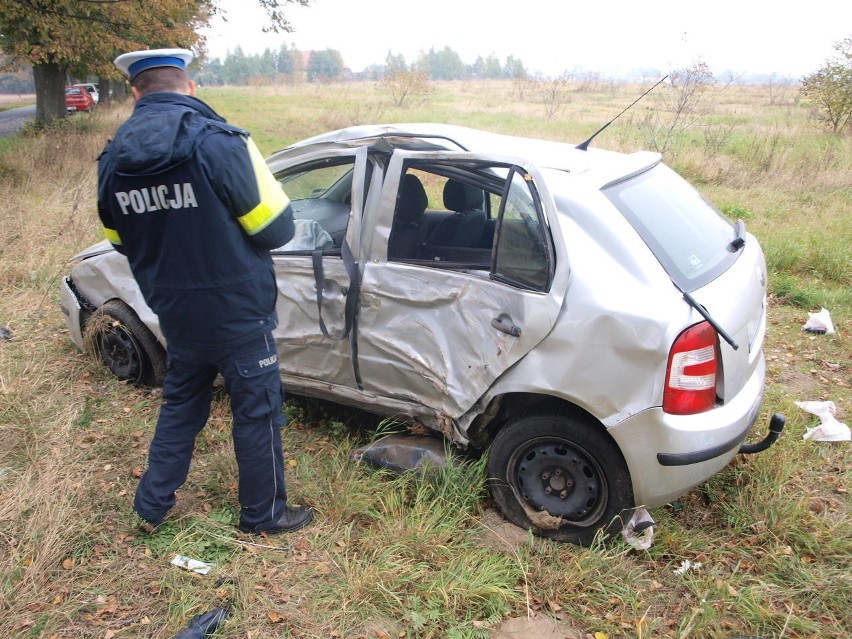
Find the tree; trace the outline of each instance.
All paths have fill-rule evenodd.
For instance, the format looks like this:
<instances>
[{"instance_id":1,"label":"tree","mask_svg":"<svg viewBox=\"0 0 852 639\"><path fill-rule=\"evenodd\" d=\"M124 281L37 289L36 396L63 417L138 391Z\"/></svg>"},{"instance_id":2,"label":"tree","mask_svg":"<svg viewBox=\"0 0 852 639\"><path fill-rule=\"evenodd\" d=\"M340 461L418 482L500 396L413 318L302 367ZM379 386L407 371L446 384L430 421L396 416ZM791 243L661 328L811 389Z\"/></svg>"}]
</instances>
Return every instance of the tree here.
<instances>
[{"instance_id":1,"label":"tree","mask_svg":"<svg viewBox=\"0 0 852 639\"><path fill-rule=\"evenodd\" d=\"M414 66L426 72L431 79L436 80L444 80L463 79L466 75L466 68L458 53L446 45L441 51L435 51L433 47L428 53L422 54Z\"/></svg>"},{"instance_id":2,"label":"tree","mask_svg":"<svg viewBox=\"0 0 852 639\"><path fill-rule=\"evenodd\" d=\"M331 49L324 49L326 50L312 52L307 67L307 78L309 82L320 81L326 81L336 79L342 75L343 69L343 61L342 56L339 51Z\"/></svg>"},{"instance_id":3,"label":"tree","mask_svg":"<svg viewBox=\"0 0 852 639\"><path fill-rule=\"evenodd\" d=\"M474 63L469 68L469 73L472 77L477 78L483 78L485 75L485 61L480 54L476 59Z\"/></svg>"},{"instance_id":4,"label":"tree","mask_svg":"<svg viewBox=\"0 0 852 639\"><path fill-rule=\"evenodd\" d=\"M279 50L277 60L277 72L281 74L288 75L292 74L294 70L293 57L292 57L295 50L291 50L287 45L282 43Z\"/></svg>"},{"instance_id":5,"label":"tree","mask_svg":"<svg viewBox=\"0 0 852 639\"><path fill-rule=\"evenodd\" d=\"M818 71L802 79L801 93L814 104L814 118L830 127L833 133L837 134L850 124L852 116L852 37L848 37L834 45L837 54L825 63Z\"/></svg>"},{"instance_id":6,"label":"tree","mask_svg":"<svg viewBox=\"0 0 852 639\"><path fill-rule=\"evenodd\" d=\"M269 81L274 80L277 70L277 54L274 54L271 49L266 48L259 57L258 70L257 69L259 75Z\"/></svg>"},{"instance_id":7,"label":"tree","mask_svg":"<svg viewBox=\"0 0 852 639\"><path fill-rule=\"evenodd\" d=\"M229 53L225 58L223 65L223 76L225 84L234 85L247 85L251 74L249 59L245 54L241 46L237 45L234 51Z\"/></svg>"},{"instance_id":8,"label":"tree","mask_svg":"<svg viewBox=\"0 0 852 639\"><path fill-rule=\"evenodd\" d=\"M499 60L493 52L487 56L484 62L483 74L486 79L499 79L504 77L504 73L503 68Z\"/></svg>"},{"instance_id":9,"label":"tree","mask_svg":"<svg viewBox=\"0 0 852 639\"><path fill-rule=\"evenodd\" d=\"M531 82L528 73L520 59L516 59L511 55L507 57L504 69L504 75L511 80L517 96L519 100L523 100L526 89L530 86Z\"/></svg>"},{"instance_id":10,"label":"tree","mask_svg":"<svg viewBox=\"0 0 852 639\"><path fill-rule=\"evenodd\" d=\"M205 86L220 85L224 84L224 67L222 61L218 58L206 62L202 67L194 76L194 80L201 86Z\"/></svg>"},{"instance_id":11,"label":"tree","mask_svg":"<svg viewBox=\"0 0 852 639\"><path fill-rule=\"evenodd\" d=\"M406 107L408 102L423 98L431 93L433 89L429 81L429 77L426 71L420 69L392 68L386 70L381 84L390 92L394 104L399 107Z\"/></svg>"},{"instance_id":12,"label":"tree","mask_svg":"<svg viewBox=\"0 0 852 639\"><path fill-rule=\"evenodd\" d=\"M43 123L65 116L64 87L68 72L79 78L97 75L103 78L121 78L111 62L118 54L135 49L163 47L193 48L200 40L198 31L218 9L215 0L149 0L144 3L114 0L0 0L0 47L18 61L32 63L36 92L36 122ZM257 0L270 16L269 31L292 30L284 18L283 9L289 2L306 6L310 0Z\"/></svg>"},{"instance_id":13,"label":"tree","mask_svg":"<svg viewBox=\"0 0 852 639\"><path fill-rule=\"evenodd\" d=\"M67 75L86 77L92 74L115 78L118 72L110 63L118 53L148 45L193 46L199 37L195 29L205 22L209 8L206 0L158 0L148 3L144 12L131 2L106 2L95 0L0 0L0 31L3 35L0 46L17 60L27 61L32 64L36 91L36 119L40 124L65 115L64 90Z\"/></svg>"}]
</instances>

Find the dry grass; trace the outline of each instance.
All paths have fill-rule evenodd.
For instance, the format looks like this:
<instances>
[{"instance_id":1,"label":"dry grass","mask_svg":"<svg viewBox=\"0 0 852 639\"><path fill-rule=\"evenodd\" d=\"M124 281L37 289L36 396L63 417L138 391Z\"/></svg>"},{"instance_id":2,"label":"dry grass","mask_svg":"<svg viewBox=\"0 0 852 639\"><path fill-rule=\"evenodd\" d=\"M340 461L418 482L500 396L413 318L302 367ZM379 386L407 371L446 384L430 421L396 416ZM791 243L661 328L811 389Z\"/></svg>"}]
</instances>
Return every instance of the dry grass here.
<instances>
[{"instance_id":1,"label":"dry grass","mask_svg":"<svg viewBox=\"0 0 852 639\"><path fill-rule=\"evenodd\" d=\"M285 432L289 490L296 499L320 506L317 524L285 539L258 541L235 534L236 472L230 441L228 405L220 397L199 443L190 478L165 529L148 540L137 535L128 509L158 408L157 394L116 382L70 345L58 303L58 283L69 257L99 238L95 204L95 157L130 107L73 117L66 127L0 147L0 322L12 335L0 347L0 637L171 637L194 615L233 601L233 615L217 637L477 637L508 617L551 617L580 633L608 632L609 637L829 637L852 625L848 603L852 594L848 445L817 444L800 439L811 419L792 404L797 399L833 399L847 424L852 414L850 246L852 242L852 139L828 137L812 127L794 92L734 86L716 97L708 122L688 133L666 159L734 217L743 217L766 249L774 286L767 349L769 379L766 409L789 413L788 432L771 452L737 461L711 481L652 515L660 522L653 550L636 554L618 540L588 550L525 538L511 548L486 541L494 528L477 467L431 482L391 480L352 466L347 453L369 436L365 416L307 400L288 405L292 426ZM371 121L444 121L535 137L582 141L641 92L637 86L600 85L589 91L574 90L558 116L547 121L542 104L514 96L511 83L445 83L424 103L400 111L372 84L204 90L201 97L255 136L265 153L322 130ZM596 140L595 145L623 151L644 147L636 114L627 114ZM806 311L829 307L839 332L834 337L802 334ZM214 561L218 566L208 578L176 570L167 564L174 551ZM703 570L678 576L673 571L685 559L704 562Z\"/></svg>"},{"instance_id":2,"label":"dry grass","mask_svg":"<svg viewBox=\"0 0 852 639\"><path fill-rule=\"evenodd\" d=\"M32 105L36 103L36 98L35 94L10 94L4 93L0 95L0 110Z\"/></svg>"}]
</instances>

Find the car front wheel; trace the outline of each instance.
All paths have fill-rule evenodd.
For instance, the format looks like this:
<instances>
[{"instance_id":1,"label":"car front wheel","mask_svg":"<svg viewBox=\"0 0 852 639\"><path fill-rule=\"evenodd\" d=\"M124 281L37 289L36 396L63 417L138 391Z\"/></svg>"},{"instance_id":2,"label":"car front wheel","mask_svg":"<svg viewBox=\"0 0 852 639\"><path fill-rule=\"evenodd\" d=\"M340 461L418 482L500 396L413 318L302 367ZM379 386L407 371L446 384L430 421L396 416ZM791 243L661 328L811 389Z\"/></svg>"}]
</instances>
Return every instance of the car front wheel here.
<instances>
[{"instance_id":1,"label":"car front wheel","mask_svg":"<svg viewBox=\"0 0 852 639\"><path fill-rule=\"evenodd\" d=\"M94 312L87 322L85 332L85 341L89 347L106 367L118 378L142 385L161 386L164 380L166 359L165 351L156 338L128 305L119 300L109 300Z\"/></svg>"},{"instance_id":2,"label":"car front wheel","mask_svg":"<svg viewBox=\"0 0 852 639\"><path fill-rule=\"evenodd\" d=\"M499 432L490 449L488 465L491 493L505 517L518 526L529 529L539 536L586 546L592 543L599 530L609 536L621 529L629 516L628 511L634 505L630 479L625 462L615 442L602 430L571 416L556 414L544 414L519 418L509 423Z\"/></svg>"}]
</instances>

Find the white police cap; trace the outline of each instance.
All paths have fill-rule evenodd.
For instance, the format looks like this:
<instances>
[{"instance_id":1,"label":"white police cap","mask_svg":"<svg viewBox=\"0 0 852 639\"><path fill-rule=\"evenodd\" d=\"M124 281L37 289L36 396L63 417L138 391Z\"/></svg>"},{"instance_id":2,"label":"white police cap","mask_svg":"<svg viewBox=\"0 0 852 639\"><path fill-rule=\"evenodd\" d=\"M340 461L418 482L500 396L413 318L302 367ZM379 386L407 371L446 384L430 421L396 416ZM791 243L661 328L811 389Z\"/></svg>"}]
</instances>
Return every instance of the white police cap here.
<instances>
[{"instance_id":1,"label":"white police cap","mask_svg":"<svg viewBox=\"0 0 852 639\"><path fill-rule=\"evenodd\" d=\"M176 67L184 70L194 58L194 53L186 49L153 49L126 53L119 56L114 60L115 66L130 77L131 82L141 71L157 67Z\"/></svg>"}]
</instances>

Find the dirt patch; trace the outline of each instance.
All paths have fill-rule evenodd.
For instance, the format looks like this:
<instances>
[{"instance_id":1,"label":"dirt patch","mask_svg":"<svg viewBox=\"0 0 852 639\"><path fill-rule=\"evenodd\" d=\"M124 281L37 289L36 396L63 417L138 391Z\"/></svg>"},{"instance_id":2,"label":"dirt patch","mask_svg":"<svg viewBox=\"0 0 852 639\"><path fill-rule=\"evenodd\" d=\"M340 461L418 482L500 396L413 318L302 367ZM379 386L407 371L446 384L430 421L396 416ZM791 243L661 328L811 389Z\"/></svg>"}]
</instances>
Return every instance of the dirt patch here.
<instances>
[{"instance_id":1,"label":"dirt patch","mask_svg":"<svg viewBox=\"0 0 852 639\"><path fill-rule=\"evenodd\" d=\"M545 617L531 617L517 618L506 620L490 631L490 639L584 639L586 634L564 622Z\"/></svg>"},{"instance_id":2,"label":"dirt patch","mask_svg":"<svg viewBox=\"0 0 852 639\"><path fill-rule=\"evenodd\" d=\"M531 543L531 533L507 521L496 510L488 508L479 522L483 532L479 540L482 546L496 550L513 552L525 545Z\"/></svg>"}]
</instances>

